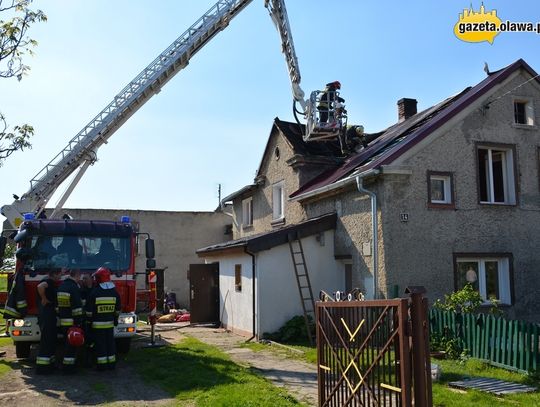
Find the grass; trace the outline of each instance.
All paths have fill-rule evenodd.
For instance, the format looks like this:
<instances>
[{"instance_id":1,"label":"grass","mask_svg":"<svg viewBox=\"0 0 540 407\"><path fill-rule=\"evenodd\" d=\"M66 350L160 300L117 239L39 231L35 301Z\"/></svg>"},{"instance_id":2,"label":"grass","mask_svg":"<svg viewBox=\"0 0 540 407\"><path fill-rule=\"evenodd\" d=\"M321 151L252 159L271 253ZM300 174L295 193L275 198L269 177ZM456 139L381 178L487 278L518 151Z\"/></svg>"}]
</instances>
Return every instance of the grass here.
<instances>
[{"instance_id":1,"label":"grass","mask_svg":"<svg viewBox=\"0 0 540 407\"><path fill-rule=\"evenodd\" d=\"M133 352L127 358L147 381L157 384L182 403L198 406L237 406L278 407L297 406L302 405L285 392L249 370L232 362L228 356L216 348L202 343L194 338L186 338L180 343L174 346L155 349L140 349Z\"/></svg>"},{"instance_id":2,"label":"grass","mask_svg":"<svg viewBox=\"0 0 540 407\"><path fill-rule=\"evenodd\" d=\"M7 277L8 275L4 273L0 273L0 291L2 291L6 292L7 290Z\"/></svg>"},{"instance_id":3,"label":"grass","mask_svg":"<svg viewBox=\"0 0 540 407\"><path fill-rule=\"evenodd\" d=\"M113 396L112 386L108 383L100 382L96 382L91 385L93 391L104 396L106 400L112 400Z\"/></svg>"},{"instance_id":4,"label":"grass","mask_svg":"<svg viewBox=\"0 0 540 407\"><path fill-rule=\"evenodd\" d=\"M472 390L462 391L450 388L446 383L473 377L487 377L539 387L540 383L538 378L494 367L475 359L468 359L463 362L455 360L433 360L432 363L438 363L443 373L440 381L433 384L433 398L434 406L443 407L468 407L472 405L476 407L518 406L540 406L540 392L525 394L508 395L503 397L498 397L487 393ZM241 345L256 352L265 351L272 351L288 357L302 360L306 362L315 364L317 360L316 348L305 345L299 345L287 344L287 346L304 351L304 354L284 350L280 347L255 342Z\"/></svg>"},{"instance_id":5,"label":"grass","mask_svg":"<svg viewBox=\"0 0 540 407\"><path fill-rule=\"evenodd\" d=\"M538 387L540 384L536 378L536 381L533 377L493 367L481 361L474 359L468 359L464 363L456 360L438 360L433 362L441 366L442 372L441 382L433 383L433 398L434 406L444 407L448 406L463 407L474 405L476 407L515 406L515 405L528 406L536 406L540 405L540 392L533 393L508 395L501 397L482 392L471 390L464 392L454 390L448 387L447 382L452 381L466 379L472 377L487 377L530 385Z\"/></svg>"},{"instance_id":6,"label":"grass","mask_svg":"<svg viewBox=\"0 0 540 407\"><path fill-rule=\"evenodd\" d=\"M3 314L0 314L0 334L1 334L5 333L6 329L6 322L3 316ZM0 340L2 339L1 337ZM2 346L1 344L0 346Z\"/></svg>"},{"instance_id":7,"label":"grass","mask_svg":"<svg viewBox=\"0 0 540 407\"><path fill-rule=\"evenodd\" d=\"M12 346L13 345L13 341L11 337L0 337L0 347Z\"/></svg>"}]
</instances>

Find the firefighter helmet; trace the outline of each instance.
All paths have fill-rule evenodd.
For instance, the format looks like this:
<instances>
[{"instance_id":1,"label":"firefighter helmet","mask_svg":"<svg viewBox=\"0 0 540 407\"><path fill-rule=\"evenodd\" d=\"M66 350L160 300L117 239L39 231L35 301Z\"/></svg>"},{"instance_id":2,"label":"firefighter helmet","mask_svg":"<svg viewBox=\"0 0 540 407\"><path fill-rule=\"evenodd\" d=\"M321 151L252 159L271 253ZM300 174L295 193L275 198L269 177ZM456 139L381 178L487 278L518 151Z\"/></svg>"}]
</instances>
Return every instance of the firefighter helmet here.
<instances>
[{"instance_id":1,"label":"firefighter helmet","mask_svg":"<svg viewBox=\"0 0 540 407\"><path fill-rule=\"evenodd\" d=\"M105 267L101 267L97 269L97 271L93 274L93 278L95 279L98 284L111 281L111 272L109 268Z\"/></svg>"},{"instance_id":2,"label":"firefighter helmet","mask_svg":"<svg viewBox=\"0 0 540 407\"><path fill-rule=\"evenodd\" d=\"M81 328L77 327L70 327L67 332L67 340L69 344L70 345L74 347L79 347L83 345L85 341L84 334L83 330Z\"/></svg>"},{"instance_id":3,"label":"firefighter helmet","mask_svg":"<svg viewBox=\"0 0 540 407\"><path fill-rule=\"evenodd\" d=\"M340 89L341 87L341 83L339 81L335 81L332 83L336 89Z\"/></svg>"}]
</instances>

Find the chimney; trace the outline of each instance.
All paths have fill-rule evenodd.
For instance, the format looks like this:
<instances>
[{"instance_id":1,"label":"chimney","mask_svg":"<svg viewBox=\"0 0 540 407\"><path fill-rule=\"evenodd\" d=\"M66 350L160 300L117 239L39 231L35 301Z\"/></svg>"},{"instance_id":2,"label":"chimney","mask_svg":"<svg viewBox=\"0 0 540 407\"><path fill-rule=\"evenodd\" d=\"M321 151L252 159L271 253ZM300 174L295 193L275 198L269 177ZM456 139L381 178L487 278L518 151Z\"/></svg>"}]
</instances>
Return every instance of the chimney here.
<instances>
[{"instance_id":1,"label":"chimney","mask_svg":"<svg viewBox=\"0 0 540 407\"><path fill-rule=\"evenodd\" d=\"M397 102L398 108L398 114L399 122L402 122L417 113L417 99L403 98Z\"/></svg>"}]
</instances>

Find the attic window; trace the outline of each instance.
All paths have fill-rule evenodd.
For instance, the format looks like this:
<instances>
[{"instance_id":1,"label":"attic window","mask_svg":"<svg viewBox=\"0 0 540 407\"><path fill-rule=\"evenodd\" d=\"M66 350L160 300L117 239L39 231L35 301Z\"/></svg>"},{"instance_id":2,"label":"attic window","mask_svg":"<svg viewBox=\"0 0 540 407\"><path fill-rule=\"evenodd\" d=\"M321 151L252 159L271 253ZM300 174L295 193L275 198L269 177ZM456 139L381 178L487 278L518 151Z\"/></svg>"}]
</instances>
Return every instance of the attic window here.
<instances>
[{"instance_id":1,"label":"attic window","mask_svg":"<svg viewBox=\"0 0 540 407\"><path fill-rule=\"evenodd\" d=\"M429 197L428 204L429 208L454 208L453 185L453 177L452 173L442 172L428 171L428 193Z\"/></svg>"},{"instance_id":2,"label":"attic window","mask_svg":"<svg viewBox=\"0 0 540 407\"><path fill-rule=\"evenodd\" d=\"M277 183L272 186L272 200L273 220L279 220L284 218L284 185L283 181Z\"/></svg>"},{"instance_id":3,"label":"attic window","mask_svg":"<svg viewBox=\"0 0 540 407\"><path fill-rule=\"evenodd\" d=\"M518 125L529 126L534 126L534 112L533 108L532 101L524 99L515 99L513 103L514 103L514 123Z\"/></svg>"},{"instance_id":4,"label":"attic window","mask_svg":"<svg viewBox=\"0 0 540 407\"><path fill-rule=\"evenodd\" d=\"M278 160L280 159L280 152L279 147L276 146L274 151L275 159Z\"/></svg>"},{"instance_id":5,"label":"attic window","mask_svg":"<svg viewBox=\"0 0 540 407\"><path fill-rule=\"evenodd\" d=\"M251 197L242 201L242 226L245 228L249 227L253 225L253 202Z\"/></svg>"}]
</instances>

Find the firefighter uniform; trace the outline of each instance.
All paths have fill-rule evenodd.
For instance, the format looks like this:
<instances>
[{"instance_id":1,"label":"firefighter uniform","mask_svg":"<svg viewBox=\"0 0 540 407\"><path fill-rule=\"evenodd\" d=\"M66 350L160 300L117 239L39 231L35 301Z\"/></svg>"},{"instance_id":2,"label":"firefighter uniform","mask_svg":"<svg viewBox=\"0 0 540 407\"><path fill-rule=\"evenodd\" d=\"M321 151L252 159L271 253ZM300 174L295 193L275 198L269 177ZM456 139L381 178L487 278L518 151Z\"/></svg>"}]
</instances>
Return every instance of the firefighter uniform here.
<instances>
[{"instance_id":1,"label":"firefighter uniform","mask_svg":"<svg viewBox=\"0 0 540 407\"><path fill-rule=\"evenodd\" d=\"M21 318L26 316L27 310L27 303L26 301L24 273L22 271L18 271L14 277L13 284L9 293L7 301L5 306L4 313L6 318Z\"/></svg>"},{"instance_id":2,"label":"firefighter uniform","mask_svg":"<svg viewBox=\"0 0 540 407\"><path fill-rule=\"evenodd\" d=\"M98 275L96 278L99 283L90 293L86 302L86 316L91 323L92 333L92 338L94 342L97 365L98 370L114 369L116 364L116 351L114 335L114 327L117 323L118 317L120 313L121 305L120 297L113 284L110 280L110 272L103 278ZM96 274L100 273L100 269Z\"/></svg>"},{"instance_id":3,"label":"firefighter uniform","mask_svg":"<svg viewBox=\"0 0 540 407\"><path fill-rule=\"evenodd\" d=\"M80 327L82 322L83 311L80 294L79 287L76 281L72 278L68 276L58 288L57 297L59 322L61 330L65 339L65 347L64 356L62 364L63 370L67 372L75 370L76 360L77 348L71 345L68 340L67 333L68 329L74 326Z\"/></svg>"},{"instance_id":4,"label":"firefighter uniform","mask_svg":"<svg viewBox=\"0 0 540 407\"><path fill-rule=\"evenodd\" d=\"M41 298L37 299L39 306L38 324L40 328L41 334L39 349L36 361L36 373L50 373L55 365L55 352L57 340L57 312L56 314L57 299L55 282L52 278L48 277L41 281L41 283L46 282L47 286L45 290L45 298L49 301L46 305L42 305Z\"/></svg>"}]
</instances>

